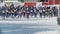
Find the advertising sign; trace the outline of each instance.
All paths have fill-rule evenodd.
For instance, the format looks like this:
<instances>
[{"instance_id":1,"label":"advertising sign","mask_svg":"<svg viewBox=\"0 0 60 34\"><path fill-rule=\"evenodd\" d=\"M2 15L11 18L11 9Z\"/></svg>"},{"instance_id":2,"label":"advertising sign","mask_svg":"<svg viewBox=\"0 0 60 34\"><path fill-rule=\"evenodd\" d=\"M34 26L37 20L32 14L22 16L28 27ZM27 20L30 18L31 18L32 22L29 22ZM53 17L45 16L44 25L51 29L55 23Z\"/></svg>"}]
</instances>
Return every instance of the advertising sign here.
<instances>
[{"instance_id":1,"label":"advertising sign","mask_svg":"<svg viewBox=\"0 0 60 34\"><path fill-rule=\"evenodd\" d=\"M24 5L26 7L30 6L31 7L32 6L36 6L36 2L25 2Z\"/></svg>"}]
</instances>

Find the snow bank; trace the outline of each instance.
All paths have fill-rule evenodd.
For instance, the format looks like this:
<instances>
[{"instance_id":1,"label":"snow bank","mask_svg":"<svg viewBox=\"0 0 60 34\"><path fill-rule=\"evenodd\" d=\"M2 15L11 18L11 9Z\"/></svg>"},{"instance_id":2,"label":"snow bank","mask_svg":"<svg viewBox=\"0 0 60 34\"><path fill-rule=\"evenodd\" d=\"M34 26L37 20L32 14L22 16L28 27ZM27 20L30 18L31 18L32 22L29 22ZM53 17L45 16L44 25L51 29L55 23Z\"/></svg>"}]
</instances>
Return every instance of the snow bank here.
<instances>
[{"instance_id":1,"label":"snow bank","mask_svg":"<svg viewBox=\"0 0 60 34\"><path fill-rule=\"evenodd\" d=\"M5 20L2 20L1 18L0 23L4 23L15 24L36 24L49 25L57 25L57 17L47 17L45 18L28 18L30 19L24 18L14 18L16 19L12 18L14 19L8 18L10 19L6 18Z\"/></svg>"}]
</instances>

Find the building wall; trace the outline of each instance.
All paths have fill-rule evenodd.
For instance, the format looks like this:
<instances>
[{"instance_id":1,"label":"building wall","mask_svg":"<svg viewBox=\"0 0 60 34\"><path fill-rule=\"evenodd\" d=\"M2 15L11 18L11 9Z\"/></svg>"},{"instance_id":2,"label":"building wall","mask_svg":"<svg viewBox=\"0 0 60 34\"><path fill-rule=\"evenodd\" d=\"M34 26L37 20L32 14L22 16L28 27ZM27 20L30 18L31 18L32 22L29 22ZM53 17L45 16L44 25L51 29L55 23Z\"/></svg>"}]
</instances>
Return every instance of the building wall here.
<instances>
[{"instance_id":1,"label":"building wall","mask_svg":"<svg viewBox=\"0 0 60 34\"><path fill-rule=\"evenodd\" d=\"M48 2L42 2L42 5L53 5L60 4L60 0L48 0Z\"/></svg>"},{"instance_id":2,"label":"building wall","mask_svg":"<svg viewBox=\"0 0 60 34\"><path fill-rule=\"evenodd\" d=\"M55 0L55 4L56 4L60 4L59 1L60 3L60 0Z\"/></svg>"},{"instance_id":3,"label":"building wall","mask_svg":"<svg viewBox=\"0 0 60 34\"><path fill-rule=\"evenodd\" d=\"M42 2L42 5L53 5L60 4L60 2L59 4L60 0L48 0L48 2ZM40 0L24 0L24 2L38 2L39 1L40 3ZM19 0L9 0L10 1L17 1ZM8 0L4 0L4 1L8 1ZM21 0L18 1L21 2L19 1L23 2Z\"/></svg>"}]
</instances>

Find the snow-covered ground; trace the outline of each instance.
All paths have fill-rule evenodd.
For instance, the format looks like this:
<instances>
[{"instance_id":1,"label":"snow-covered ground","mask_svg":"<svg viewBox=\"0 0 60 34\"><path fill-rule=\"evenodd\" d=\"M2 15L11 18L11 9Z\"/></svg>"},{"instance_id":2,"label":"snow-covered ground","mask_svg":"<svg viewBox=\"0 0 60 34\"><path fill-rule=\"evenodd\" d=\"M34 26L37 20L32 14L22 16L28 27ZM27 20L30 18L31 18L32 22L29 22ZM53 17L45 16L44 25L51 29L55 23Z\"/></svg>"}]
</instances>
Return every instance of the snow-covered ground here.
<instances>
[{"instance_id":1,"label":"snow-covered ground","mask_svg":"<svg viewBox=\"0 0 60 34\"><path fill-rule=\"evenodd\" d=\"M55 25L56 30L52 31L44 31L36 32L33 34L60 34L60 25L56 26ZM51 27L52 28L54 29L54 27ZM49 27L48 26L48 28L49 28Z\"/></svg>"},{"instance_id":2,"label":"snow-covered ground","mask_svg":"<svg viewBox=\"0 0 60 34\"><path fill-rule=\"evenodd\" d=\"M60 28L60 27L59 27L58 28L57 22L57 17L46 17L44 18L28 18L30 19L24 18L5 18L5 20L1 18L0 19L0 34L2 33L3 34L59 34L60 30L60 29L57 29Z\"/></svg>"},{"instance_id":3,"label":"snow-covered ground","mask_svg":"<svg viewBox=\"0 0 60 34\"><path fill-rule=\"evenodd\" d=\"M58 31L44 31L42 32L38 32L34 34L58 34Z\"/></svg>"},{"instance_id":4,"label":"snow-covered ground","mask_svg":"<svg viewBox=\"0 0 60 34\"><path fill-rule=\"evenodd\" d=\"M17 24L36 24L49 25L57 25L57 17L46 17L44 18L28 18L30 19L24 18L5 18L5 20L1 18L0 19L0 23L4 23Z\"/></svg>"},{"instance_id":5,"label":"snow-covered ground","mask_svg":"<svg viewBox=\"0 0 60 34\"><path fill-rule=\"evenodd\" d=\"M53 25L55 26L51 25L44 25L32 24L0 24L0 34L2 33L3 34L59 34L60 30L58 30L57 26L58 28L58 26Z\"/></svg>"}]
</instances>

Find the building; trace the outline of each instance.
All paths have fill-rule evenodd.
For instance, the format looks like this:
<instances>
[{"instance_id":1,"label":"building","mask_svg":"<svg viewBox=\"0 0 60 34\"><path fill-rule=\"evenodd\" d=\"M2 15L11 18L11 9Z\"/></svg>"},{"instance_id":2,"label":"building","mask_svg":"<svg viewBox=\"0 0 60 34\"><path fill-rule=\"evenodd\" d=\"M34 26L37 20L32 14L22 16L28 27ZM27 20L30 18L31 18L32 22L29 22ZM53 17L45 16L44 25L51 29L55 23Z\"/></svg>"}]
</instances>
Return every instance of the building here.
<instances>
[{"instance_id":1,"label":"building","mask_svg":"<svg viewBox=\"0 0 60 34\"><path fill-rule=\"evenodd\" d=\"M33 2L41 2L44 7L44 5L59 5L60 4L60 0L38 0L38 1L33 0L32 2L30 0L28 2L27 1L23 1L28 3L25 3L25 7L26 5L31 6L32 5L32 6L37 5L34 3ZM30 1L31 3L29 3ZM33 4L32 3L33 3ZM31 4L31 5L30 4Z\"/></svg>"},{"instance_id":2,"label":"building","mask_svg":"<svg viewBox=\"0 0 60 34\"><path fill-rule=\"evenodd\" d=\"M10 0L8 1L13 1L24 2L42 2L42 5L51 5L60 4L60 0ZM3 1L7 1L9 0L5 0ZM0 0L2 1L4 0Z\"/></svg>"},{"instance_id":3,"label":"building","mask_svg":"<svg viewBox=\"0 0 60 34\"><path fill-rule=\"evenodd\" d=\"M60 0L45 0L48 2L42 2L42 5L59 5L60 4Z\"/></svg>"},{"instance_id":4,"label":"building","mask_svg":"<svg viewBox=\"0 0 60 34\"><path fill-rule=\"evenodd\" d=\"M36 2L42 2L40 3L44 6L45 5L59 5L60 4L60 0L0 0L1 2L6 1L16 1L24 3L25 6L32 6L36 5Z\"/></svg>"}]
</instances>

